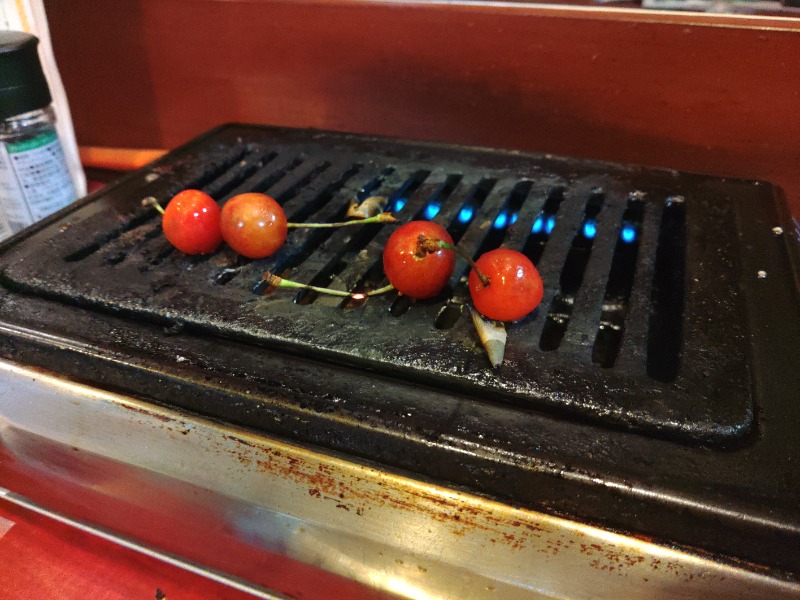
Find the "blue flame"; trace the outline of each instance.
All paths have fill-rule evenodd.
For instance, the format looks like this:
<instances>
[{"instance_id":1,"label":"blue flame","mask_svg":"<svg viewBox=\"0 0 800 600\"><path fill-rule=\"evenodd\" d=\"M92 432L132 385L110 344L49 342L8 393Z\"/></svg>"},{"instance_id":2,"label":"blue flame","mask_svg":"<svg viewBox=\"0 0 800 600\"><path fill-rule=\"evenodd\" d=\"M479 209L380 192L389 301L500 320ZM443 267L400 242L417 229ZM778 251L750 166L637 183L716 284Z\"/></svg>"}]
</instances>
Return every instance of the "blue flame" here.
<instances>
[{"instance_id":1,"label":"blue flame","mask_svg":"<svg viewBox=\"0 0 800 600\"><path fill-rule=\"evenodd\" d=\"M498 215L495 220L493 226L496 229L500 229L504 228L507 224L508 220L508 216L506 212L502 210Z\"/></svg>"},{"instance_id":2,"label":"blue flame","mask_svg":"<svg viewBox=\"0 0 800 600\"><path fill-rule=\"evenodd\" d=\"M513 212L510 218L510 225L512 225L516 223L518 219L518 214L516 211L514 214Z\"/></svg>"},{"instance_id":3,"label":"blue flame","mask_svg":"<svg viewBox=\"0 0 800 600\"><path fill-rule=\"evenodd\" d=\"M437 216L441 209L441 205L436 203L431 203L426 206L424 212L424 217L429 220L431 220Z\"/></svg>"},{"instance_id":4,"label":"blue flame","mask_svg":"<svg viewBox=\"0 0 800 600\"><path fill-rule=\"evenodd\" d=\"M550 215L547 219L545 226L545 232L549 235L553 230L555 226L556 220L554 215Z\"/></svg>"},{"instance_id":5,"label":"blue flame","mask_svg":"<svg viewBox=\"0 0 800 600\"><path fill-rule=\"evenodd\" d=\"M636 228L632 225L627 224L622 227L621 233L621 238L623 242L628 243L632 243L636 240L637 236Z\"/></svg>"},{"instance_id":6,"label":"blue flame","mask_svg":"<svg viewBox=\"0 0 800 600\"><path fill-rule=\"evenodd\" d=\"M403 209L407 202L407 198L399 198L394 202L393 211L394 212L399 212Z\"/></svg>"},{"instance_id":7,"label":"blue flame","mask_svg":"<svg viewBox=\"0 0 800 600\"><path fill-rule=\"evenodd\" d=\"M534 222L532 227L531 232L535 234L540 233L543 229L544 225L544 221L543 216L539 215Z\"/></svg>"},{"instance_id":8,"label":"blue flame","mask_svg":"<svg viewBox=\"0 0 800 600\"><path fill-rule=\"evenodd\" d=\"M583 229L583 236L587 239L592 239L596 236L597 232L597 228L595 220L588 220L584 222Z\"/></svg>"},{"instance_id":9,"label":"blue flame","mask_svg":"<svg viewBox=\"0 0 800 600\"><path fill-rule=\"evenodd\" d=\"M468 223L472 219L474 215L474 211L472 207L466 206L459 211L458 217L458 221L463 224Z\"/></svg>"}]
</instances>

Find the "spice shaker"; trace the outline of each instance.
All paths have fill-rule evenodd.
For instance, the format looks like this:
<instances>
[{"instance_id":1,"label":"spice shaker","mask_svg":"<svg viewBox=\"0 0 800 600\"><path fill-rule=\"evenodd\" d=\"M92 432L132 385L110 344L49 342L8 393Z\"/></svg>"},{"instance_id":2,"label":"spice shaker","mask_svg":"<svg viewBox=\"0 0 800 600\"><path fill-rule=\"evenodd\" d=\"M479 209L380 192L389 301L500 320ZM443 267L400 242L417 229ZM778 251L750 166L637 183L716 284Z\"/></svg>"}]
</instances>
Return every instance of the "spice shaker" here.
<instances>
[{"instance_id":1,"label":"spice shaker","mask_svg":"<svg viewBox=\"0 0 800 600\"><path fill-rule=\"evenodd\" d=\"M51 105L52 99L37 52L38 38L23 32L0 31L0 241L71 203L77 195L55 127L55 115Z\"/></svg>"}]
</instances>

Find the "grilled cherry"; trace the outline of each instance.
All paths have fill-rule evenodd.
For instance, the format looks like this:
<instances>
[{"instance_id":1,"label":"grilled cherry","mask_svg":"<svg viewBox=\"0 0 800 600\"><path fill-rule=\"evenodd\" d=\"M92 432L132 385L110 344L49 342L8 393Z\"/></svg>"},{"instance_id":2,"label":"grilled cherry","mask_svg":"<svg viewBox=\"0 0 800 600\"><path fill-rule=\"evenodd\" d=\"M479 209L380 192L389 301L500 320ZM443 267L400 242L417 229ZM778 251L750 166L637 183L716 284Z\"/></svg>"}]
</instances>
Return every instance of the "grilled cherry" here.
<instances>
[{"instance_id":1,"label":"grilled cherry","mask_svg":"<svg viewBox=\"0 0 800 600\"><path fill-rule=\"evenodd\" d=\"M525 255L513 250L497 249L488 252L479 257L469 275L468 284L474 306L481 314L490 319L500 321L514 321L522 318L534 310L543 298L543 284L537 269Z\"/></svg>"},{"instance_id":2,"label":"grilled cherry","mask_svg":"<svg viewBox=\"0 0 800 600\"><path fill-rule=\"evenodd\" d=\"M416 299L422 299L434 297L444 288L453 272L455 261L454 251L434 244L442 242L452 247L453 239L443 227L430 221L413 221L399 227L392 234L384 247L383 258L384 272L392 285L401 293Z\"/></svg>"},{"instance_id":3,"label":"grilled cherry","mask_svg":"<svg viewBox=\"0 0 800 600\"><path fill-rule=\"evenodd\" d=\"M226 202L221 211L221 229L222 237L228 245L241 255L253 259L268 257L275 253L283 244L287 236L287 219L281 206L272 197L259 193L245 193L233 197Z\"/></svg>"},{"instance_id":4,"label":"grilled cherry","mask_svg":"<svg viewBox=\"0 0 800 600\"><path fill-rule=\"evenodd\" d=\"M181 192L172 198L164 211L157 203L153 204L163 213L162 224L163 231L168 241L179 250L187 254L207 254L215 251L222 242L222 236L220 232L220 209L212 197L199 190L189 189Z\"/></svg>"}]
</instances>

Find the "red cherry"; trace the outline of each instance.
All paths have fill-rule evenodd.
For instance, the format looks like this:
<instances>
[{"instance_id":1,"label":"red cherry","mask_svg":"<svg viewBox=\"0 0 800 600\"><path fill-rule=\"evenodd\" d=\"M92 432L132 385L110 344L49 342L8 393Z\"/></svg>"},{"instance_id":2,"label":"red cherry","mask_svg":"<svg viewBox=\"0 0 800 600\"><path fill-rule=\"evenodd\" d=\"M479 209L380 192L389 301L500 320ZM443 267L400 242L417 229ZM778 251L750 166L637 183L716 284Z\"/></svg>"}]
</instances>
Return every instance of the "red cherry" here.
<instances>
[{"instance_id":1,"label":"red cherry","mask_svg":"<svg viewBox=\"0 0 800 600\"><path fill-rule=\"evenodd\" d=\"M429 221L412 221L396 229L389 238L384 248L383 259L384 272L392 285L401 293L416 299L424 299L436 296L446 285L453 271L455 263L454 251L440 248L430 252L419 247L421 238L435 243L440 240L452 245L452 238L442 226Z\"/></svg>"},{"instance_id":2,"label":"red cherry","mask_svg":"<svg viewBox=\"0 0 800 600\"><path fill-rule=\"evenodd\" d=\"M222 241L220 229L220 210L213 198L201 191L190 189L181 192L172 198L164 211L162 222L163 232L168 241L179 250L190 255L211 253L217 249Z\"/></svg>"},{"instance_id":3,"label":"red cherry","mask_svg":"<svg viewBox=\"0 0 800 600\"><path fill-rule=\"evenodd\" d=\"M477 267L489 280L489 285L484 286L474 268L470 271L468 282L470 293L476 309L487 318L499 321L512 321L520 319L534 310L543 298L543 284L537 269L527 257L519 252L506 249L496 249L483 254L476 262Z\"/></svg>"},{"instance_id":4,"label":"red cherry","mask_svg":"<svg viewBox=\"0 0 800 600\"><path fill-rule=\"evenodd\" d=\"M275 253L284 243L288 233L286 216L281 206L270 196L259 193L245 193L233 197L226 202L222 209L221 220L221 228L222 236L226 243L238 253L252 259L268 257Z\"/></svg>"}]
</instances>

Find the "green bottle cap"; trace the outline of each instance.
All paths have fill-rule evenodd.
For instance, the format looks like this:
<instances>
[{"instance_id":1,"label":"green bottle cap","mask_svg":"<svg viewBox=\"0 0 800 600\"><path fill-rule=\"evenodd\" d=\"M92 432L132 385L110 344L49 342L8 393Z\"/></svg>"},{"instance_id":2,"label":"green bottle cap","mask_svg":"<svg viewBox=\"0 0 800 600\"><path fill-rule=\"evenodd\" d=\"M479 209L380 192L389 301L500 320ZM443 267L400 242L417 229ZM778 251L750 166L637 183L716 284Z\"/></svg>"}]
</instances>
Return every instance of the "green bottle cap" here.
<instances>
[{"instance_id":1,"label":"green bottle cap","mask_svg":"<svg viewBox=\"0 0 800 600\"><path fill-rule=\"evenodd\" d=\"M48 106L52 100L49 88L42 69L37 50L38 38L27 33L10 31L0 31L0 120Z\"/></svg>"}]
</instances>

